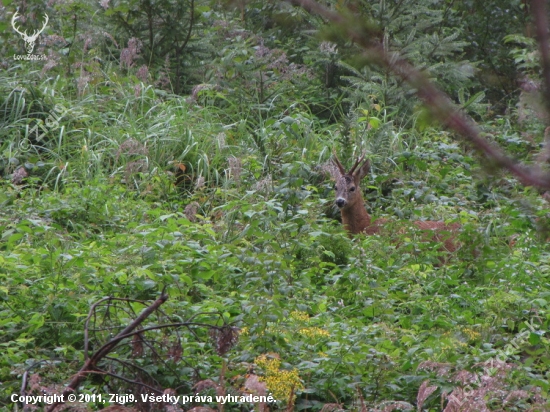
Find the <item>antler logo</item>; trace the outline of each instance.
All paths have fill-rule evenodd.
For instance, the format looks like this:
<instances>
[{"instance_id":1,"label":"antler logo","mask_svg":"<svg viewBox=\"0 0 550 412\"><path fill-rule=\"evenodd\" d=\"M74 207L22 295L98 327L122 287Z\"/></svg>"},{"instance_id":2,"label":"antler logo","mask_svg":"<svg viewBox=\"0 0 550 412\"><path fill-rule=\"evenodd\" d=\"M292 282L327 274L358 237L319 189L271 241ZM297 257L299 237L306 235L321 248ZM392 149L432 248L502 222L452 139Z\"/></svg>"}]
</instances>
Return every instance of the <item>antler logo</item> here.
<instances>
[{"instance_id":1,"label":"antler logo","mask_svg":"<svg viewBox=\"0 0 550 412\"><path fill-rule=\"evenodd\" d=\"M20 34L23 38L26 44L26 50L28 54L32 53L34 49L36 41L41 32L44 30L49 20L48 14L45 14L45 20L41 29L39 30L35 30L33 34L29 36L26 32L21 32L16 26L15 21L20 17L16 11L11 20L12 26L16 32Z\"/></svg>"}]
</instances>

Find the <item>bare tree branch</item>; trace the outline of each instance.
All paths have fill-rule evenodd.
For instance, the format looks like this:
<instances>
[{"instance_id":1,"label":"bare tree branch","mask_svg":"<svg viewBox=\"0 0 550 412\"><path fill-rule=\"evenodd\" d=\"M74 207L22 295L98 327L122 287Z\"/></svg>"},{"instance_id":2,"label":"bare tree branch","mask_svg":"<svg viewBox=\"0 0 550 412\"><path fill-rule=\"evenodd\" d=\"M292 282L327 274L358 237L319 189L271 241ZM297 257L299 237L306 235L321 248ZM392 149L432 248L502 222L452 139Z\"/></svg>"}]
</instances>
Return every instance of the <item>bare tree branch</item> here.
<instances>
[{"instance_id":1,"label":"bare tree branch","mask_svg":"<svg viewBox=\"0 0 550 412\"><path fill-rule=\"evenodd\" d=\"M62 394L62 398L66 398L70 394L74 392L86 378L91 373L97 371L96 364L111 351L124 339L150 315L168 299L168 295L163 292L161 295L153 304L148 307L130 324L93 354L90 358L86 360L84 364L77 374L75 374ZM52 404L45 410L48 412L52 412L61 402L56 403ZM95 306L90 309L94 310Z\"/></svg>"},{"instance_id":2,"label":"bare tree branch","mask_svg":"<svg viewBox=\"0 0 550 412\"><path fill-rule=\"evenodd\" d=\"M529 167L506 155L502 148L481 135L476 123L453 104L445 93L441 91L421 72L409 63L397 53L385 50L379 39L379 31L350 13L337 13L330 10L313 0L285 0L296 6L300 6L310 13L318 15L334 25L342 33L365 50L365 56L370 62L380 65L405 81L415 89L416 93L439 121L449 128L454 130L473 145L473 147L487 157L494 165L505 168L518 178L522 184L548 190L550 189L550 175L536 165ZM533 0L533 2L545 3L543 0ZM548 76L550 85L550 68Z\"/></svg>"}]
</instances>

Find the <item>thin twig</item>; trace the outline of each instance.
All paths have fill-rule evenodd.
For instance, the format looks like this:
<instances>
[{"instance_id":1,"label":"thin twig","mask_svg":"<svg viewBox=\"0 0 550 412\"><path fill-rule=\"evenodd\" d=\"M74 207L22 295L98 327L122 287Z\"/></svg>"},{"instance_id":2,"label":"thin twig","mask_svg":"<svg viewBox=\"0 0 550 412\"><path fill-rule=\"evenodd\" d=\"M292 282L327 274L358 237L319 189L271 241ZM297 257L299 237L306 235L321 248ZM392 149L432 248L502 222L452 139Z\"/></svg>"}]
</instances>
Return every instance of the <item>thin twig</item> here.
<instances>
[{"instance_id":1,"label":"thin twig","mask_svg":"<svg viewBox=\"0 0 550 412\"><path fill-rule=\"evenodd\" d=\"M141 386L159 394L161 394L164 392L142 382L137 381L129 379L123 376L99 369L87 372L90 374L94 374L103 375L116 378L133 385Z\"/></svg>"},{"instance_id":2,"label":"thin twig","mask_svg":"<svg viewBox=\"0 0 550 412\"><path fill-rule=\"evenodd\" d=\"M84 333L84 354L86 361L89 357L88 349L89 345L89 323L92 317L96 317L96 308L106 301L112 302L113 301L140 303L145 306L146 304L145 302L133 299L123 298L107 297L100 300L93 304L89 311L88 315L85 322ZM105 314L109 313L106 309ZM110 304L107 306L111 306Z\"/></svg>"},{"instance_id":3,"label":"thin twig","mask_svg":"<svg viewBox=\"0 0 550 412\"><path fill-rule=\"evenodd\" d=\"M106 356L105 359L112 361L114 363L118 363L120 364L122 368L133 369L134 369L140 372L159 385L159 382L154 378L153 378L147 370L141 367L121 359L115 358L110 356ZM156 390L161 393L163 392L158 390ZM115 376L117 375L112 375Z\"/></svg>"}]
</instances>

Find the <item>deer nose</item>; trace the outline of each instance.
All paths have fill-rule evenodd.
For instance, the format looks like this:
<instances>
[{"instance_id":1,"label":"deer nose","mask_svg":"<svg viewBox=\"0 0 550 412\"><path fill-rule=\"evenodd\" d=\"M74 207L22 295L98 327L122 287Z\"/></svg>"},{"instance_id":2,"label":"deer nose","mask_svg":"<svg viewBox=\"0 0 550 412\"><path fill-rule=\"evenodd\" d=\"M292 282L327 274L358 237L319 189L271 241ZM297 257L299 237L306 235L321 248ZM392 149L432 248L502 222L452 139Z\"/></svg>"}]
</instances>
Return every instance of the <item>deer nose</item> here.
<instances>
[{"instance_id":1,"label":"deer nose","mask_svg":"<svg viewBox=\"0 0 550 412\"><path fill-rule=\"evenodd\" d=\"M345 199L341 198L339 198L336 200L336 204L338 208L340 208L344 207L346 203Z\"/></svg>"}]
</instances>

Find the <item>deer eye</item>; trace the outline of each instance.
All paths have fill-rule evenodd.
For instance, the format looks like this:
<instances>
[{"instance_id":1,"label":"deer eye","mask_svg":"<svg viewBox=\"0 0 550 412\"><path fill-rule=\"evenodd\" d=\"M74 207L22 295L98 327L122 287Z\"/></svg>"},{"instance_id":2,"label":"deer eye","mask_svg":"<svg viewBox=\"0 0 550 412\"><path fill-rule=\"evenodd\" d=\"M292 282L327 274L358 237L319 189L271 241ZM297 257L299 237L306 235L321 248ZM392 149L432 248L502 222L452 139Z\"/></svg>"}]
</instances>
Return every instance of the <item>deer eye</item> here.
<instances>
[{"instance_id":1,"label":"deer eye","mask_svg":"<svg viewBox=\"0 0 550 412\"><path fill-rule=\"evenodd\" d=\"M350 192L354 192L355 191L355 187L351 187L350 190Z\"/></svg>"}]
</instances>

